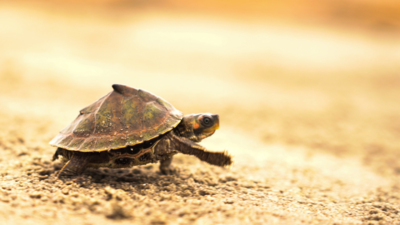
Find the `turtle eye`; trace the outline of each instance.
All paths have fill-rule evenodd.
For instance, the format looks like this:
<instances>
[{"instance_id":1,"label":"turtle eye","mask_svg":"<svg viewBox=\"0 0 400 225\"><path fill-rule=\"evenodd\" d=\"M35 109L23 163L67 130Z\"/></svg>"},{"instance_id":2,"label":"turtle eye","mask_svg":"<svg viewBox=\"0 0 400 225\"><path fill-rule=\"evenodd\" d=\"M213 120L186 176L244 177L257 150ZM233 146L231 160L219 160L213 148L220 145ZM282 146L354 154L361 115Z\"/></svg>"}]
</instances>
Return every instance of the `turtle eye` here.
<instances>
[{"instance_id":1,"label":"turtle eye","mask_svg":"<svg viewBox=\"0 0 400 225\"><path fill-rule=\"evenodd\" d=\"M203 117L201 121L202 124L206 127L211 127L213 125L213 121L212 118L208 117Z\"/></svg>"}]
</instances>

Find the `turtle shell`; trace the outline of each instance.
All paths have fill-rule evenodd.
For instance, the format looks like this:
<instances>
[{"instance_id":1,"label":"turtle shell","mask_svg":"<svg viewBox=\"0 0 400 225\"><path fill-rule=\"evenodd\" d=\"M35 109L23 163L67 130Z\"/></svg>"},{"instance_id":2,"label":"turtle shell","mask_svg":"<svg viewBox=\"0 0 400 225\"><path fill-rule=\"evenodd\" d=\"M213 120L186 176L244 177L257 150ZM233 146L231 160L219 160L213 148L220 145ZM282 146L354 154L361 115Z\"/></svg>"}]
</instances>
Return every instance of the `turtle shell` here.
<instances>
[{"instance_id":1,"label":"turtle shell","mask_svg":"<svg viewBox=\"0 0 400 225\"><path fill-rule=\"evenodd\" d=\"M118 149L139 144L157 137L171 130L179 124L183 117L182 113L174 108L170 103L155 95L140 89L136 89L125 85L114 84L112 86L114 90L82 110L76 119L68 126L61 131L55 138L51 140L50 145L64 149L85 152L99 152L114 149Z\"/></svg>"}]
</instances>

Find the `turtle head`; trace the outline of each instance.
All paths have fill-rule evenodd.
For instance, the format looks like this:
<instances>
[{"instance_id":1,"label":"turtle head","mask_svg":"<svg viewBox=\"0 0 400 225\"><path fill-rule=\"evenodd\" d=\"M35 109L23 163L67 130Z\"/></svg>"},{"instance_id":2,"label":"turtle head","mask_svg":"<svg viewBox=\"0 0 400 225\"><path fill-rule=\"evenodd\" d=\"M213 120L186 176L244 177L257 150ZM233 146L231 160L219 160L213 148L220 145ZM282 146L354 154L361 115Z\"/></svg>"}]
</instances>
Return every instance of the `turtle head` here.
<instances>
[{"instance_id":1,"label":"turtle head","mask_svg":"<svg viewBox=\"0 0 400 225\"><path fill-rule=\"evenodd\" d=\"M219 127L219 117L217 114L205 113L201 113L199 114L191 114L184 116L181 122L177 127L178 135L189 139L195 142L199 142L205 138L211 136Z\"/></svg>"}]
</instances>

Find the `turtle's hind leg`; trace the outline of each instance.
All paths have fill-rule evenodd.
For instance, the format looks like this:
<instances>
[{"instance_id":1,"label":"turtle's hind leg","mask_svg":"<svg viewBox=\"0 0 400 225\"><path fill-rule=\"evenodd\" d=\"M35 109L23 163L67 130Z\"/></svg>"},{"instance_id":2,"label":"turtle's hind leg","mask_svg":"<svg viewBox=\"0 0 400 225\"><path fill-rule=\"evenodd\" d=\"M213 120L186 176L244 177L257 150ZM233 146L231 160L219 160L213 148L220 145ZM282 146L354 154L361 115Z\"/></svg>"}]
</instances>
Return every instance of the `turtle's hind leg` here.
<instances>
[{"instance_id":1,"label":"turtle's hind leg","mask_svg":"<svg viewBox=\"0 0 400 225\"><path fill-rule=\"evenodd\" d=\"M57 149L54 155L53 156L52 161L54 161L58 159L60 154L61 156L62 154L62 153L64 150L60 148L57 148Z\"/></svg>"},{"instance_id":2,"label":"turtle's hind leg","mask_svg":"<svg viewBox=\"0 0 400 225\"><path fill-rule=\"evenodd\" d=\"M86 167L89 162L90 158L89 154L80 152L72 152L69 160L63 167L58 174L57 178L61 176L73 176L82 174L86 168Z\"/></svg>"}]
</instances>

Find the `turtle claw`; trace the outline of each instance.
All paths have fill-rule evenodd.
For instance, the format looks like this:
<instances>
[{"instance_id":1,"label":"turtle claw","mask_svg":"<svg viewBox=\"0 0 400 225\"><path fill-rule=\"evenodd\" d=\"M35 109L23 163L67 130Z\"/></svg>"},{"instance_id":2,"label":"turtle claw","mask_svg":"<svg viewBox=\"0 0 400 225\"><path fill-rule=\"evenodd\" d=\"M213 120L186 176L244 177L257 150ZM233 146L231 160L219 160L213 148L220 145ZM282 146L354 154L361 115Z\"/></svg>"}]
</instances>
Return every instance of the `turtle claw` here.
<instances>
[{"instance_id":1,"label":"turtle claw","mask_svg":"<svg viewBox=\"0 0 400 225\"><path fill-rule=\"evenodd\" d=\"M174 175L179 173L180 171L180 170L172 166L171 166L164 168L160 168L160 170L161 174L166 175Z\"/></svg>"}]
</instances>

